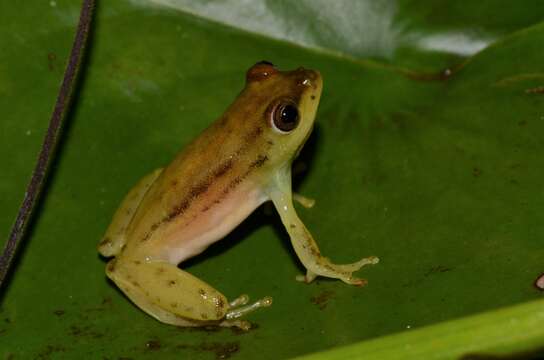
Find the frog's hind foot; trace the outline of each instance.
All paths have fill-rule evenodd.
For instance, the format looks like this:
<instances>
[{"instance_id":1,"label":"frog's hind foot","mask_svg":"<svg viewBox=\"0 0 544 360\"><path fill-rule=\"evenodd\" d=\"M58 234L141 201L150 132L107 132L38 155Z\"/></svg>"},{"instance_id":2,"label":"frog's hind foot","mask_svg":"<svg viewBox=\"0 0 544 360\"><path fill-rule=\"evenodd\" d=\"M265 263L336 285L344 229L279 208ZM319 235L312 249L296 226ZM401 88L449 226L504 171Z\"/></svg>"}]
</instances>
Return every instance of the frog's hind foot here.
<instances>
[{"instance_id":1,"label":"frog's hind foot","mask_svg":"<svg viewBox=\"0 0 544 360\"><path fill-rule=\"evenodd\" d=\"M243 320L235 319L237 320L225 320L220 322L217 326L224 327L233 328L237 328L241 330L246 331L250 330L252 326L250 322Z\"/></svg>"},{"instance_id":2,"label":"frog's hind foot","mask_svg":"<svg viewBox=\"0 0 544 360\"><path fill-rule=\"evenodd\" d=\"M232 308L238 307L247 304L249 301L249 297L247 294L243 294L229 302L229 307Z\"/></svg>"},{"instance_id":3,"label":"frog's hind foot","mask_svg":"<svg viewBox=\"0 0 544 360\"><path fill-rule=\"evenodd\" d=\"M249 300L248 296L244 294L229 303L230 308L225 317L228 321L239 318L260 308L269 307L272 303L272 298L268 296L261 299L250 305L246 305Z\"/></svg>"}]
</instances>

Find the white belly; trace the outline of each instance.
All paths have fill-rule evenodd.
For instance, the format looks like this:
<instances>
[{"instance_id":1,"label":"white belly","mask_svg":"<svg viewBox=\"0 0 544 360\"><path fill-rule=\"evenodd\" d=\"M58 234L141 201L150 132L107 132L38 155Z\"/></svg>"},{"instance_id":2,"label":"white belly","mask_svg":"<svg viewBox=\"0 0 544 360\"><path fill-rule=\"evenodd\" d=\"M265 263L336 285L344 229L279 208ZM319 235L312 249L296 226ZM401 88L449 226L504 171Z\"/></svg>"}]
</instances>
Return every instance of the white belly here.
<instances>
[{"instance_id":1,"label":"white belly","mask_svg":"<svg viewBox=\"0 0 544 360\"><path fill-rule=\"evenodd\" d=\"M165 246L161 257L166 257L169 262L173 264L177 264L202 252L210 245L226 236L229 233L253 212L256 208L269 199L267 195L259 189L248 190L245 186L241 186L219 202L205 212L197 212L197 216L187 224L174 224L166 229L163 234L163 241L161 241Z\"/></svg>"}]
</instances>

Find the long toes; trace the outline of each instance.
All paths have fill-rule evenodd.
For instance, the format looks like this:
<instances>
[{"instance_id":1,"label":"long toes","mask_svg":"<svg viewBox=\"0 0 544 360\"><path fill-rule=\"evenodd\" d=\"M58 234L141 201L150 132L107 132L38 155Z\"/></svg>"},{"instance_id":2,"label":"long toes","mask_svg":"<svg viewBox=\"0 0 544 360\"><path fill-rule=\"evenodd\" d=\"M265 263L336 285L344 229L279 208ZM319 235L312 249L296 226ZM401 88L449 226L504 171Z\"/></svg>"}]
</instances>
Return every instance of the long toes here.
<instances>
[{"instance_id":1,"label":"long toes","mask_svg":"<svg viewBox=\"0 0 544 360\"><path fill-rule=\"evenodd\" d=\"M232 308L247 304L249 300L249 296L247 294L243 294L238 297L230 302L229 303L229 307Z\"/></svg>"},{"instance_id":2,"label":"long toes","mask_svg":"<svg viewBox=\"0 0 544 360\"><path fill-rule=\"evenodd\" d=\"M367 265L373 265L379 263L379 259L380 258L374 256L370 257L364 258L356 262L351 264L339 265L339 268L343 271L350 272L354 272Z\"/></svg>"},{"instance_id":3,"label":"long toes","mask_svg":"<svg viewBox=\"0 0 544 360\"><path fill-rule=\"evenodd\" d=\"M250 322L243 320L225 320L220 323L219 322L219 326L224 327L234 327L244 331L248 331L252 327Z\"/></svg>"},{"instance_id":4,"label":"long toes","mask_svg":"<svg viewBox=\"0 0 544 360\"><path fill-rule=\"evenodd\" d=\"M379 258L374 256L372 256L370 257L364 258L355 263L360 268L367 265L373 265L379 263Z\"/></svg>"},{"instance_id":5,"label":"long toes","mask_svg":"<svg viewBox=\"0 0 544 360\"><path fill-rule=\"evenodd\" d=\"M266 307L272 305L272 298L267 296L259 300L252 304L239 307L228 311L225 317L227 320L236 319L246 314L254 311L259 308Z\"/></svg>"},{"instance_id":6,"label":"long toes","mask_svg":"<svg viewBox=\"0 0 544 360\"><path fill-rule=\"evenodd\" d=\"M348 279L342 279L345 283L356 286L361 287L367 285L368 281L366 279L354 278L350 278Z\"/></svg>"}]
</instances>

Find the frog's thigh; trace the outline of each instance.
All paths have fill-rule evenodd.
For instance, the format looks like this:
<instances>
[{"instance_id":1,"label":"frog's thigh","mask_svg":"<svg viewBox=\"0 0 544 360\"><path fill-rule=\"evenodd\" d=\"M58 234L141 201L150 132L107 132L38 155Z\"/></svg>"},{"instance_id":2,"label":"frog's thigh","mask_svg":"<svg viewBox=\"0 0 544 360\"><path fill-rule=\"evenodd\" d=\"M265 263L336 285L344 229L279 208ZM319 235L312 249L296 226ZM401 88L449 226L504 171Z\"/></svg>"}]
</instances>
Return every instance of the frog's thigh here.
<instances>
[{"instance_id":1,"label":"frog's thigh","mask_svg":"<svg viewBox=\"0 0 544 360\"><path fill-rule=\"evenodd\" d=\"M107 274L123 291L131 300L148 313L163 322L176 325L188 326L179 317L189 320L206 321L222 320L229 308L228 302L224 296L209 285L190 274L167 262L148 262L122 257L112 261L107 265Z\"/></svg>"},{"instance_id":2,"label":"frog's thigh","mask_svg":"<svg viewBox=\"0 0 544 360\"><path fill-rule=\"evenodd\" d=\"M128 193L116 211L110 224L104 236L101 240L98 246L98 250L102 255L107 257L117 255L126 241L125 234L126 230L136 211L141 201L148 190L162 172L162 167L143 177Z\"/></svg>"}]
</instances>

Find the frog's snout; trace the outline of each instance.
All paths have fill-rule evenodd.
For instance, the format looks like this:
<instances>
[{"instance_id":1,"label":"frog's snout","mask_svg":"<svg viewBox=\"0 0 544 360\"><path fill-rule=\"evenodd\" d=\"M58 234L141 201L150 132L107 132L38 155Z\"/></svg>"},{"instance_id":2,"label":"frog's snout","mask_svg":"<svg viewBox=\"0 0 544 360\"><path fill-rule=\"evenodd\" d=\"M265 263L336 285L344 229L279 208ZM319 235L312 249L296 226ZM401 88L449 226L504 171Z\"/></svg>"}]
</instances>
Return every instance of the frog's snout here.
<instances>
[{"instance_id":1,"label":"frog's snout","mask_svg":"<svg viewBox=\"0 0 544 360\"><path fill-rule=\"evenodd\" d=\"M300 74L309 80L316 80L320 78L321 76L318 70L305 69L304 67L299 67L294 71Z\"/></svg>"},{"instance_id":2,"label":"frog's snout","mask_svg":"<svg viewBox=\"0 0 544 360\"><path fill-rule=\"evenodd\" d=\"M294 71L298 79L298 83L299 85L311 87L317 90L317 89L321 87L321 75L319 71L307 69L300 67Z\"/></svg>"}]
</instances>

